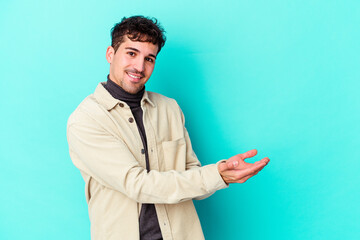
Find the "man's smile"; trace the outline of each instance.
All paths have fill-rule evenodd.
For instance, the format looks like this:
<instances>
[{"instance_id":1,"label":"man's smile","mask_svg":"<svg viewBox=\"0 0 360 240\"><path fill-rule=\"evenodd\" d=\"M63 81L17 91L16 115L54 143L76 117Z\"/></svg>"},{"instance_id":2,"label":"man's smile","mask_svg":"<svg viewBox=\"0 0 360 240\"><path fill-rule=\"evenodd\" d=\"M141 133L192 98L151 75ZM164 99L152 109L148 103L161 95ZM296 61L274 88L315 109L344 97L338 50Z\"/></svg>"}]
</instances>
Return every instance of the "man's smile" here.
<instances>
[{"instance_id":1,"label":"man's smile","mask_svg":"<svg viewBox=\"0 0 360 240\"><path fill-rule=\"evenodd\" d=\"M127 72L125 73L135 82L139 82L140 80L143 76L143 74L140 74Z\"/></svg>"}]
</instances>

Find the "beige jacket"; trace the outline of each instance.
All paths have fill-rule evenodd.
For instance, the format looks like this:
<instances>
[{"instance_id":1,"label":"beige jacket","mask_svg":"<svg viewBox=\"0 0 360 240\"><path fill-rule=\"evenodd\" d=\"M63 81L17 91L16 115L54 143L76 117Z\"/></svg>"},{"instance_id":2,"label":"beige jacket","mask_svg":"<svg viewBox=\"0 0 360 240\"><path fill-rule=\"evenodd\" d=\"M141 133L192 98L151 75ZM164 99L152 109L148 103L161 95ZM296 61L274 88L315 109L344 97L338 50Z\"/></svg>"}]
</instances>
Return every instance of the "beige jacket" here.
<instances>
[{"instance_id":1,"label":"beige jacket","mask_svg":"<svg viewBox=\"0 0 360 240\"><path fill-rule=\"evenodd\" d=\"M156 209L161 230L164 240L174 239L178 240L187 239L195 240L204 239L201 227L192 199L207 197L217 190L227 187L218 172L216 164L200 167L200 163L193 151L188 134L184 126L184 117L176 101L156 93L145 91L141 104L143 112L143 121L147 137L150 166L151 170L148 174L146 170L145 155L142 151L143 146L136 123L130 109L127 104L112 97L100 82L93 94L87 97L71 115L68 121L67 134L71 159L76 167L80 170L85 182L85 191L91 225L91 233L92 239L99 240L120 239L131 240L139 239L139 215L142 203L154 203Z\"/></svg>"}]
</instances>

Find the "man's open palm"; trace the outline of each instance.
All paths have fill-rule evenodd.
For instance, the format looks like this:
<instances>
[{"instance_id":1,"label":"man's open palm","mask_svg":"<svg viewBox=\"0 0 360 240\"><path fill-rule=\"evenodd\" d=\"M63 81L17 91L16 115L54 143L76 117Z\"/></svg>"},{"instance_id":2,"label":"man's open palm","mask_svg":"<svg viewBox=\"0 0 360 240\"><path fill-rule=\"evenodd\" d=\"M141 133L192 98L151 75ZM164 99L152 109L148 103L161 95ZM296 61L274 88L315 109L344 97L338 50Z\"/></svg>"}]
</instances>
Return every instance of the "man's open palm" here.
<instances>
[{"instance_id":1,"label":"man's open palm","mask_svg":"<svg viewBox=\"0 0 360 240\"><path fill-rule=\"evenodd\" d=\"M258 173L261 169L267 165L270 160L267 156L261 160L254 163L248 163L244 161L247 158L251 158L257 154L257 150L254 149L249 151L242 154L238 154L219 164L218 167L219 172L226 183L243 183L250 178Z\"/></svg>"}]
</instances>

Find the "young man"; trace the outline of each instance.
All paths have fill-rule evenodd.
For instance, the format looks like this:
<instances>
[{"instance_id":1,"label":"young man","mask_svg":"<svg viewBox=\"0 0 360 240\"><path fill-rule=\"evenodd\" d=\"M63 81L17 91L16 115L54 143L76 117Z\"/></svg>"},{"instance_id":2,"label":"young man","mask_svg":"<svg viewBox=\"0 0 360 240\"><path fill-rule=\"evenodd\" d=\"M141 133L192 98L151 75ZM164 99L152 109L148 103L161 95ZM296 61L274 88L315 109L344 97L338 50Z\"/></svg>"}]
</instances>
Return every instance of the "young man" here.
<instances>
[{"instance_id":1,"label":"young man","mask_svg":"<svg viewBox=\"0 0 360 240\"><path fill-rule=\"evenodd\" d=\"M201 227L192 199L202 199L221 189L225 188L231 183L243 183L262 169L270 160L265 158L253 164L244 162L244 159L257 155L255 149L219 162L201 167L200 163L193 151L187 131L184 125L184 117L176 101L156 93L145 91L145 85L153 71L157 56L165 42L164 32L156 20L138 16L125 18L112 29L112 45L107 48L106 59L111 64L107 81L99 84L94 92L83 101L69 118L67 132L70 155L74 164L80 171L86 184L85 190L91 224L91 234L93 239L204 239Z\"/></svg>"}]
</instances>

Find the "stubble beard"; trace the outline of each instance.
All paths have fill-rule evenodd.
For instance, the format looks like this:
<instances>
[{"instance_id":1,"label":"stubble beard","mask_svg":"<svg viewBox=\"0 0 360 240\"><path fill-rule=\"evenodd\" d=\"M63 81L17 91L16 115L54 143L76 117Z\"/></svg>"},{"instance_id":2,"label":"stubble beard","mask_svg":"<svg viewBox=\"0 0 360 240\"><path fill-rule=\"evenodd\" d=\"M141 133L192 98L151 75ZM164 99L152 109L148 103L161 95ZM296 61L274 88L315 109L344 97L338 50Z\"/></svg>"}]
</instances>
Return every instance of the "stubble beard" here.
<instances>
[{"instance_id":1,"label":"stubble beard","mask_svg":"<svg viewBox=\"0 0 360 240\"><path fill-rule=\"evenodd\" d=\"M143 89L144 85L139 83L140 84L133 84L129 83L131 84L126 83L123 79L120 82L120 87L127 92L131 94L135 94L139 92L139 91Z\"/></svg>"}]
</instances>

